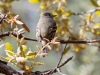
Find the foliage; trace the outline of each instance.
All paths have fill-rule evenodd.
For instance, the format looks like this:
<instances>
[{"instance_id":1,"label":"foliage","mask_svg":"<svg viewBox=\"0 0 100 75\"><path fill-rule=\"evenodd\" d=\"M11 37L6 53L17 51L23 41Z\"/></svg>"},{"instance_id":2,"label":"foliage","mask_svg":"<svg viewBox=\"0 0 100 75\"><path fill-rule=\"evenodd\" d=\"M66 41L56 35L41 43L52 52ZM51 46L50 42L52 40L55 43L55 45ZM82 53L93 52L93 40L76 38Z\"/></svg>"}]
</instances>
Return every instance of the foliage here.
<instances>
[{"instance_id":1,"label":"foliage","mask_svg":"<svg viewBox=\"0 0 100 75\"><path fill-rule=\"evenodd\" d=\"M67 7L68 1L66 0L28 0L28 2L37 4L36 3L40 4L40 6L38 10L42 13L47 11L57 15L57 17L55 17L56 22L58 27L56 33L57 38L55 38L54 37L53 42L49 42L48 44L54 44L53 47L55 49L58 51L60 50L61 46L58 42L56 42L54 41L58 38L61 39L65 39L70 37L69 41L70 40L81 40L96 39L100 38L100 23L98 20L99 17L100 19L100 0L89 0L95 8L95 9L90 10L85 12L80 13L76 13L71 10L68 10ZM5 45L5 50L7 57L0 56L1 58L6 60L11 63L17 66L22 70L27 70L30 72L33 70L35 65L41 65L45 64L40 61L41 62L35 62L35 59L41 55L40 53L41 49L39 46L36 46L38 50L38 51L34 52L32 48L31 50L27 45L27 43L28 42L24 41L24 37L20 38L18 38L19 34L22 34L27 31L28 32L30 32L30 30L25 23L22 22L21 19L17 18L20 16L13 13L8 13L8 11L11 11L11 2L15 0L3 0L5 1L0 1L1 2L0 6L0 11L7 14L6 17L7 18L0 26L0 31L2 32L3 29L7 29L10 25L10 30L8 31L12 31L16 33L17 33L17 37L10 35L11 37L12 38L16 40L17 45L17 49L14 49L12 45L9 41L4 44L1 45L0 48ZM64 50L63 55L65 55L69 52L67 51L74 51L75 58L76 62L75 60L72 64L74 64L75 67L73 72L70 73L70 75L75 74L73 75L78 75L82 74L81 72L83 72L87 73L87 75L89 75L87 72L90 72L90 74L91 75L92 71L95 71L95 68L98 69L97 65L95 65L95 64L100 62L99 57L99 55L96 55L100 52L97 50L93 51L92 47L96 47L98 50L99 48L100 43L96 43L98 44L73 44L68 45L68 47ZM79 23L72 23L72 17L75 16L80 19L78 22ZM92 45L91 50L85 50L89 48L87 47L90 46ZM91 67L89 68L84 68L84 66ZM75 31L75 27L76 29L78 31ZM27 63L31 63L29 64L27 66ZM83 63L82 65L79 63ZM79 73L79 69L80 69L81 73L80 71ZM91 59L94 58L96 59ZM21 25L21 29L20 27ZM69 69L68 67L67 69ZM95 75L95 73L93 74ZM2 41L2 38L1 39ZM16 51L18 52L15 52ZM78 65L75 65L76 64Z\"/></svg>"},{"instance_id":2,"label":"foliage","mask_svg":"<svg viewBox=\"0 0 100 75\"><path fill-rule=\"evenodd\" d=\"M74 27L71 26L74 26L69 23L72 21L71 18L74 14L75 17L75 12L71 11L73 10L68 10L66 9L67 5L67 0L41 0L40 2L40 6L39 11L41 12L45 12L47 11L52 12L52 13L57 15L56 19L55 17L57 24L58 28L57 26L56 36L61 39L65 39L69 37L70 37L71 40L80 40L78 39L83 40L89 39L88 38L87 32L88 34L89 32L94 36L99 36L100 34L99 35L100 31L99 33L99 27L97 27L98 24L100 24L93 19L96 19L96 17L99 17L100 11L100 10L97 10L93 12L88 12L84 13L83 11L83 14L78 14L80 15L76 14L77 18L78 16L81 20L82 18L81 22L77 23L80 24L83 22L83 26L82 24L78 30L78 32L76 36L73 30L74 30ZM86 48L86 45L80 45L82 44L78 45L74 44L73 46L74 46L76 52L77 52ZM97 1L97 2L94 0L90 0L90 2L94 5L92 6L99 7L99 2L100 0ZM58 44L57 45L57 46L54 45L53 47L58 50L59 52L58 47L60 48ZM39 1L37 0L30 0L32 1L28 0L32 3L36 3L33 1ZM74 25L76 25L75 23ZM98 28L95 28L96 27Z\"/></svg>"}]
</instances>

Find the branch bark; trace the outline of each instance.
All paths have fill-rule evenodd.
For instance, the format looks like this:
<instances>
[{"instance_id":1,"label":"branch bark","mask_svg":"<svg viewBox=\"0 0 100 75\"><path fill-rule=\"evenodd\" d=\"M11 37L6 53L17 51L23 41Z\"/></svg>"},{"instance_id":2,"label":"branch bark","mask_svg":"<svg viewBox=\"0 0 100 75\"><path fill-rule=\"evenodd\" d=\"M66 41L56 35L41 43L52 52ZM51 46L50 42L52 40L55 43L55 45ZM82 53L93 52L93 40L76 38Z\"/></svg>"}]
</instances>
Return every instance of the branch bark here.
<instances>
[{"instance_id":1,"label":"branch bark","mask_svg":"<svg viewBox=\"0 0 100 75\"><path fill-rule=\"evenodd\" d=\"M69 44L73 43L78 44L82 44L93 43L100 42L100 39L94 40L62 40L58 39L57 41L56 39L56 42L60 42L62 44ZM11 34L16 37L17 37L17 34L15 32L11 32L7 31L9 32L3 32L0 34L0 38L1 37L9 36ZM37 43L37 40L36 39L27 37L21 34L20 33L18 37L19 37L20 40L23 36L24 38L24 40L32 41L36 41Z\"/></svg>"},{"instance_id":2,"label":"branch bark","mask_svg":"<svg viewBox=\"0 0 100 75\"><path fill-rule=\"evenodd\" d=\"M8 75L15 75L13 74L18 75L28 75L23 71L17 71L11 67L7 65L7 62L0 60L0 73ZM73 57L71 57L66 60L66 61L56 68L44 71L41 72L41 71L30 72L32 73L29 75L49 75L52 71L53 73L51 75L54 73L59 72L57 71L58 67L59 69L70 61Z\"/></svg>"}]
</instances>

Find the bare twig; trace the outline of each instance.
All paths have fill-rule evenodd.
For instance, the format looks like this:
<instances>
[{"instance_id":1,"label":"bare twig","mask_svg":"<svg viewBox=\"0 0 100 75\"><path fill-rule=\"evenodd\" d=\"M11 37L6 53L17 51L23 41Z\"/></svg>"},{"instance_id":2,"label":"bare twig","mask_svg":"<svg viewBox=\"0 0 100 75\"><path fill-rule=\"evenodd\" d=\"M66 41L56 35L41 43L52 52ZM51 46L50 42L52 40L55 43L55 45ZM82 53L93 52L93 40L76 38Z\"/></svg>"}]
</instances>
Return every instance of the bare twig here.
<instances>
[{"instance_id":1,"label":"bare twig","mask_svg":"<svg viewBox=\"0 0 100 75\"><path fill-rule=\"evenodd\" d=\"M0 25L4 19L5 21L5 16L7 15L1 14L0 15Z\"/></svg>"},{"instance_id":2,"label":"bare twig","mask_svg":"<svg viewBox=\"0 0 100 75\"><path fill-rule=\"evenodd\" d=\"M93 13L99 10L100 10L100 8L96 8L85 12L75 13L71 13L74 15L85 15L83 14Z\"/></svg>"},{"instance_id":3,"label":"bare twig","mask_svg":"<svg viewBox=\"0 0 100 75\"><path fill-rule=\"evenodd\" d=\"M59 66L61 61L63 57L63 52L65 51L67 44L66 44L63 51L61 55L61 57L58 63L57 68Z\"/></svg>"},{"instance_id":4,"label":"bare twig","mask_svg":"<svg viewBox=\"0 0 100 75\"><path fill-rule=\"evenodd\" d=\"M60 69L58 68L63 57L63 52L65 51L67 44L66 44L62 53L59 61L56 68L49 73L49 75L52 75L53 74L55 70Z\"/></svg>"},{"instance_id":5,"label":"bare twig","mask_svg":"<svg viewBox=\"0 0 100 75\"><path fill-rule=\"evenodd\" d=\"M66 43L70 44L71 43L80 44L84 44L91 43L100 42L100 40L98 39L96 40L58 40L58 42L60 42L62 44L66 44Z\"/></svg>"},{"instance_id":6,"label":"bare twig","mask_svg":"<svg viewBox=\"0 0 100 75\"><path fill-rule=\"evenodd\" d=\"M60 68L70 61L71 59L72 61L73 56L69 58L63 63L59 66L57 67Z\"/></svg>"},{"instance_id":7,"label":"bare twig","mask_svg":"<svg viewBox=\"0 0 100 75\"><path fill-rule=\"evenodd\" d=\"M63 63L59 66L53 69L49 70L47 70L40 73L43 75L52 75L54 73L58 72L57 69L59 69L67 63L73 58L73 56L69 58Z\"/></svg>"}]
</instances>

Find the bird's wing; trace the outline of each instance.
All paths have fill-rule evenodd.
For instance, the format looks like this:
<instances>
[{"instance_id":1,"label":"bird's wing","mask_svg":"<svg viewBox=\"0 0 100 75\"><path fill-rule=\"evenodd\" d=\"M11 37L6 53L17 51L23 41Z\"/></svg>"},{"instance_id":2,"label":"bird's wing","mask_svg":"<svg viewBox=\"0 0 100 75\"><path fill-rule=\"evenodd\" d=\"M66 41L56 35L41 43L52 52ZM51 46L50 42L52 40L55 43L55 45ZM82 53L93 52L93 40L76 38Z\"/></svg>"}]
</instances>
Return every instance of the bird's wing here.
<instances>
[{"instance_id":1,"label":"bird's wing","mask_svg":"<svg viewBox=\"0 0 100 75\"><path fill-rule=\"evenodd\" d=\"M56 22L53 22L53 25L50 26L48 32L49 36L48 34L49 37L49 40L52 40L54 37L56 32L57 26L56 27Z\"/></svg>"},{"instance_id":2,"label":"bird's wing","mask_svg":"<svg viewBox=\"0 0 100 75\"><path fill-rule=\"evenodd\" d=\"M36 31L36 35L37 41L41 42L42 39L41 35L40 30L37 26Z\"/></svg>"}]
</instances>

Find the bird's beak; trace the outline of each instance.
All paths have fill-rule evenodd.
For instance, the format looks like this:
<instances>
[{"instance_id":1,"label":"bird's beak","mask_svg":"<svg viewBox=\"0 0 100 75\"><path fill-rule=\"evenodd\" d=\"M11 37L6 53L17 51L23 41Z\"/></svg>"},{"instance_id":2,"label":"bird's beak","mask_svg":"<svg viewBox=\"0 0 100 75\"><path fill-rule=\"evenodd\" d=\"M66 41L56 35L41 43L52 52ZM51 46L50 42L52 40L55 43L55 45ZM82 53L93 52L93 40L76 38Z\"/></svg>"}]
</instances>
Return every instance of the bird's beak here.
<instances>
[{"instance_id":1,"label":"bird's beak","mask_svg":"<svg viewBox=\"0 0 100 75\"><path fill-rule=\"evenodd\" d=\"M53 15L53 17L56 17L58 15Z\"/></svg>"}]
</instances>

